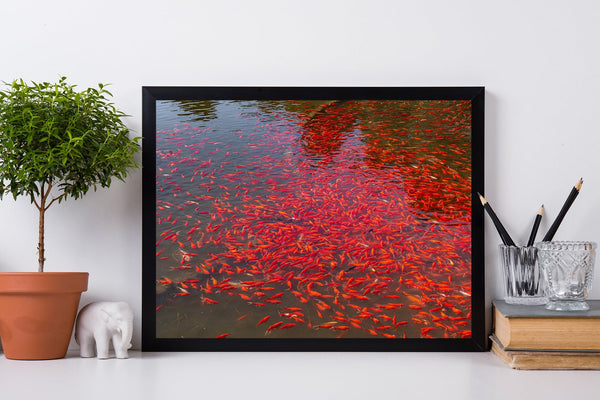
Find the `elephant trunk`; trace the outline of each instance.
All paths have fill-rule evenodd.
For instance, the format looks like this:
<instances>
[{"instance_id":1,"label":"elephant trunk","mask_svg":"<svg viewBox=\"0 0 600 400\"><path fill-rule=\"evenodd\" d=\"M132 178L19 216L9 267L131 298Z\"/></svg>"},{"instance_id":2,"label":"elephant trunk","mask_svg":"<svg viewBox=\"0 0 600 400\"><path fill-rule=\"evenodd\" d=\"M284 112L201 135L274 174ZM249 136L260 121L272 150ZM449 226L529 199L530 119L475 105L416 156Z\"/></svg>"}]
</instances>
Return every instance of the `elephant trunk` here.
<instances>
[{"instance_id":1,"label":"elephant trunk","mask_svg":"<svg viewBox=\"0 0 600 400\"><path fill-rule=\"evenodd\" d=\"M132 347L132 343L131 343L133 331L133 322L134 321L130 320L124 323L124 325L122 333L122 343L125 350L126 350Z\"/></svg>"}]
</instances>

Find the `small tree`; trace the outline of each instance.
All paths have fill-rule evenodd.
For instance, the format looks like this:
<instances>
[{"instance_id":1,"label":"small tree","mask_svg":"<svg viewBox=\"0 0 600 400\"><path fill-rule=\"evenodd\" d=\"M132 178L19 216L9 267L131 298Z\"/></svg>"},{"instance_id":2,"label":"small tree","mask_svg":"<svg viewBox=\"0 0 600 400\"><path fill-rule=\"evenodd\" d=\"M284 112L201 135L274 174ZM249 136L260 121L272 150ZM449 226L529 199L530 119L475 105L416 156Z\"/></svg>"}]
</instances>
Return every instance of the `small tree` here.
<instances>
[{"instance_id":1,"label":"small tree","mask_svg":"<svg viewBox=\"0 0 600 400\"><path fill-rule=\"evenodd\" d=\"M45 213L52 204L63 201L69 197L80 198L91 188L108 187L113 177L122 180L126 177L128 169L139 166L132 157L139 151L139 138L130 139L128 130L121 119L125 114L118 110L108 101L107 96L113 96L103 85L80 92L75 90L75 85L68 85L64 76L56 83L26 83L22 80L14 80L5 91L0 91L0 199L9 192L15 198L26 195L39 211L38 271L44 272L44 223Z\"/></svg>"}]
</instances>

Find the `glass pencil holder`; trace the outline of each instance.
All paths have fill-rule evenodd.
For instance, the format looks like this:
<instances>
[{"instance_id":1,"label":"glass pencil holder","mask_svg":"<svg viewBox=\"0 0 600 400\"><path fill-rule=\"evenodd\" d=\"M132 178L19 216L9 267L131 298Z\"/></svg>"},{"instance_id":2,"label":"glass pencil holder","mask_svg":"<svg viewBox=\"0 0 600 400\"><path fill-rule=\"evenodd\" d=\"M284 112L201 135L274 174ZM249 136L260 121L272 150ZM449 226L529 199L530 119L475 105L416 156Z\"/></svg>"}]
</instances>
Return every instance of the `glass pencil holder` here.
<instances>
[{"instance_id":1,"label":"glass pencil holder","mask_svg":"<svg viewBox=\"0 0 600 400\"><path fill-rule=\"evenodd\" d=\"M558 241L554 242L543 242L537 243L539 263L543 270L548 284L548 302L545 308L550 310L565 311L577 311L588 310L589 306L585 301L592 284L597 244L593 242L579 241Z\"/></svg>"},{"instance_id":2,"label":"glass pencil holder","mask_svg":"<svg viewBox=\"0 0 600 400\"><path fill-rule=\"evenodd\" d=\"M546 293L546 283L544 274L538 262L538 248L531 246L509 246L501 244L499 246L500 262L502 267L504 282L504 298L507 303L512 304L535 305L542 305L547 303L548 299Z\"/></svg>"}]
</instances>

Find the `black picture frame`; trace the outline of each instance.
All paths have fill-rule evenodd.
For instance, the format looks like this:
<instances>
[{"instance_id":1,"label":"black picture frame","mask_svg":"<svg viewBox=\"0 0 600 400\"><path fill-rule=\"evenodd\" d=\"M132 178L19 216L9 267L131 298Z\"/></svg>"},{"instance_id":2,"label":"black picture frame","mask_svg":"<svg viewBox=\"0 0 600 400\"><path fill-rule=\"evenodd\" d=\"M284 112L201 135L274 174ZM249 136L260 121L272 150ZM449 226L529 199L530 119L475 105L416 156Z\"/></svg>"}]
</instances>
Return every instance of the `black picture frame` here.
<instances>
[{"instance_id":1,"label":"black picture frame","mask_svg":"<svg viewBox=\"0 0 600 400\"><path fill-rule=\"evenodd\" d=\"M143 173L143 229L142 334L142 351L148 351L483 351L487 350L487 337L485 327L483 210L475 193L484 191L484 87L194 87L144 86L142 90L143 112L143 151L142 155ZM352 113L349 107L362 101L373 102L368 104L391 104L386 102L393 101L421 107L436 107L430 114L441 115L427 127L440 132L447 128L438 124L452 124L453 110L441 111L439 104L457 104L469 113L461 129L469 131L470 143L461 143L462 151L470 156L470 164L464 169L471 174L460 181L470 182L470 189L461 194L461 205L470 224L466 229L471 234L464 238L467 243L461 256L469 266L468 274L460 275L469 282L460 290L453 286L452 275L447 281L434 287L440 288L453 287L452 291L447 293L435 292L429 296L423 291L425 297L433 301L433 297L438 296L433 303L426 302L426 307L419 311L420 305L414 305L413 320L419 320L418 312L430 313L432 317L419 327L421 333L439 328L438 337L400 337L395 313L393 322L396 329L389 334L397 338L385 338L381 336L345 337L340 329L340 337L314 337L307 335L295 337L278 338L266 334L262 337L236 337L224 335L208 337L158 334L157 324L162 321L158 315L164 310L161 302L168 301L171 308L180 299L174 291L187 292L179 282L174 282L157 272L157 233L159 241L165 238L157 230L161 221L157 213L157 184L162 176L157 173L157 131L164 129L165 123L157 112L157 104L161 111L165 104L179 106L187 104L222 102L257 102L288 101L302 104L315 102L316 113L328 113L328 107L345 107L344 112ZM205 285L200 284L200 290L189 290L203 297L211 286L211 271L202 275ZM284 314L287 308L279 308L279 314L268 323L278 320L293 323L297 321L284 318L284 315L307 322L303 312L300 317ZM465 321L463 326L469 327L470 334L457 335L459 326L443 326L447 321ZM445 271L451 271L454 262L440 258L435 261L431 257L429 268L440 268L439 263L449 262ZM198 264L182 256L181 263L193 268L195 263L197 272L201 274ZM377 325L371 321L377 315L369 317L371 331L378 334L382 321ZM454 299L462 297L465 310L458 309L452 310L452 306L456 306ZM355 271L353 267L338 260L340 269L345 268L349 274ZM202 162L204 149L196 154L195 162ZM316 326L323 326L323 320L309 325L316 332ZM200 125L205 126L207 118L201 115L198 119ZM397 283L394 290L402 295L402 283ZM428 135L427 131L419 129L417 121L417 135ZM219 126L223 130L237 130L238 126L227 127ZM399 299L395 304L401 304L406 311L405 299ZM426 188L415 196L420 199L427 192ZM179 113L188 116L195 112L190 110ZM157 288L170 293L158 295ZM426 159L428 154L414 153ZM428 279L421 272L418 279ZM188 129L192 124L184 126L176 129ZM332 312L329 317L343 316ZM332 324L339 328L339 323L336 319ZM303 118L309 118L308 113L304 111ZM389 319L391 314L380 313ZM217 281L228 281L221 276ZM238 290L242 287L238 285L231 290ZM368 118L364 118L364 124L369 124ZM202 247L201 242L197 241L197 248ZM267 329L268 324L264 323L261 328ZM175 179L169 170L170 180ZM174 154L172 146L168 154ZM278 333L281 325L274 328ZM437 165L446 168L437 160ZM204 306L207 296L201 301ZM411 278L414 284L418 285L417 281ZM401 281L395 274L394 279ZM407 161L405 167L411 167ZM245 269L238 267L238 272ZM333 121L334 126L340 122ZM438 223L432 220L427 223ZM367 271L366 276L372 278ZM325 129L321 126L315 129ZM186 318L183 312L181 318ZM417 324L411 320L410 324Z\"/></svg>"}]
</instances>

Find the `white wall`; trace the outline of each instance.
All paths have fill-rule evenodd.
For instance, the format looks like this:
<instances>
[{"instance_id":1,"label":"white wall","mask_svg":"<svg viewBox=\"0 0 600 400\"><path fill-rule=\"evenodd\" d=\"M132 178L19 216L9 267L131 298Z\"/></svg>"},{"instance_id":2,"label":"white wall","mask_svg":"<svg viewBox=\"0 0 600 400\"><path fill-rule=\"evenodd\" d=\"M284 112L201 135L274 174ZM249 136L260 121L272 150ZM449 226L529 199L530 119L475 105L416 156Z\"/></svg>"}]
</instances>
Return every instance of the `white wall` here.
<instances>
[{"instance_id":1,"label":"white wall","mask_svg":"<svg viewBox=\"0 0 600 400\"><path fill-rule=\"evenodd\" d=\"M55 81L61 74L82 88L101 82L111 83L116 105L131 116L127 125L141 135L141 85L305 85L444 86L485 85L486 91L486 194L516 241L525 242L536 211L543 202L547 212L540 232L545 232L575 182L582 176L586 183L555 239L600 240L600 226L596 208L600 199L600 139L598 121L600 106L600 55L598 51L600 4L593 0L557 1L405 0L251 0L159 0L108 0L93 2L77 0L5 0L2 5L0 31L0 81L16 79ZM141 171L137 170L127 181L52 208L47 217L47 271L90 271L90 287L81 302L114 299L127 300L137 311L135 347L139 347L141 331ZM33 271L36 267L36 209L25 200L7 200L0 202L0 271ZM497 263L497 235L486 218L486 287L488 299L501 297L500 272ZM600 299L600 281L590 296Z\"/></svg>"}]
</instances>

